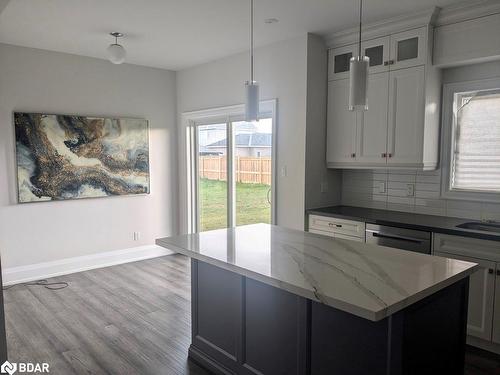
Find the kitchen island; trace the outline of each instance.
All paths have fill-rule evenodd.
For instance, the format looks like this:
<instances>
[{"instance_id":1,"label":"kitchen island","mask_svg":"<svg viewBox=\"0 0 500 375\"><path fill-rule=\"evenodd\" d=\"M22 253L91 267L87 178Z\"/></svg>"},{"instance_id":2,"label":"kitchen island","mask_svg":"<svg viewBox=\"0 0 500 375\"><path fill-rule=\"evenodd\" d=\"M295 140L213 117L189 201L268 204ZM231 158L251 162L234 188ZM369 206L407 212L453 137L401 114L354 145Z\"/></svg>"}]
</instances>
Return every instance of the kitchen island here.
<instances>
[{"instance_id":1,"label":"kitchen island","mask_svg":"<svg viewBox=\"0 0 500 375\"><path fill-rule=\"evenodd\" d=\"M191 358L217 374L327 374L352 375L463 374L466 331L468 286L469 277L477 268L476 264L339 239L263 224L245 226L158 239L156 244L192 258L192 342L188 353Z\"/></svg>"}]
</instances>

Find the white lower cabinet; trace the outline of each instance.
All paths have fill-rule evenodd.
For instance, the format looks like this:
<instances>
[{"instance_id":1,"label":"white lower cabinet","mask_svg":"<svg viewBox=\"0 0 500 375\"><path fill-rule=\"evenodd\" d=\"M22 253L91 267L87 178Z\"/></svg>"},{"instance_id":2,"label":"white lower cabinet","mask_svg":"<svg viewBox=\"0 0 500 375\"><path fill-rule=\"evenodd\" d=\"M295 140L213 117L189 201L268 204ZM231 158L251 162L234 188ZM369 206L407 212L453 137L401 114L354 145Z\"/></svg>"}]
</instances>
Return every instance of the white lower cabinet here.
<instances>
[{"instance_id":1,"label":"white lower cabinet","mask_svg":"<svg viewBox=\"0 0 500 375\"><path fill-rule=\"evenodd\" d=\"M468 323L467 327L469 335L490 341L492 337L493 311L493 306L495 290L495 262L487 261L471 257L466 257L448 253L434 252L434 255L477 263L482 268L470 277L469 293Z\"/></svg>"},{"instance_id":2,"label":"white lower cabinet","mask_svg":"<svg viewBox=\"0 0 500 375\"><path fill-rule=\"evenodd\" d=\"M499 294L499 296L494 299L494 309L493 322L492 341L497 344L500 344L500 264L498 262L497 264L496 279L495 284L495 288L496 294Z\"/></svg>"},{"instance_id":3,"label":"white lower cabinet","mask_svg":"<svg viewBox=\"0 0 500 375\"><path fill-rule=\"evenodd\" d=\"M475 273L470 277L469 292L468 325L468 335L490 342L500 343L500 242L482 240L463 237L440 234L434 234L434 255L477 263L480 265L480 270Z\"/></svg>"}]
</instances>

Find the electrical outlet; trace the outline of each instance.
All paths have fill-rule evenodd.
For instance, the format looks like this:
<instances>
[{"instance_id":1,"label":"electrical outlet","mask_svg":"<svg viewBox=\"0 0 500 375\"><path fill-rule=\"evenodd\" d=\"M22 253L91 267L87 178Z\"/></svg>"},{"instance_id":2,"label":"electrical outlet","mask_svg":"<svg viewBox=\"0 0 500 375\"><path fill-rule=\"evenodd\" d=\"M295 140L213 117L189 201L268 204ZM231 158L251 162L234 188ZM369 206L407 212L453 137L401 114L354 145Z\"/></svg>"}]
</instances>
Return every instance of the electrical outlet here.
<instances>
[{"instance_id":1,"label":"electrical outlet","mask_svg":"<svg viewBox=\"0 0 500 375\"><path fill-rule=\"evenodd\" d=\"M415 185L413 184L407 184L406 187L406 196L409 197L413 197L415 194Z\"/></svg>"},{"instance_id":2,"label":"electrical outlet","mask_svg":"<svg viewBox=\"0 0 500 375\"><path fill-rule=\"evenodd\" d=\"M140 232L133 232L133 240L135 241L139 241L140 239Z\"/></svg>"},{"instance_id":3,"label":"electrical outlet","mask_svg":"<svg viewBox=\"0 0 500 375\"><path fill-rule=\"evenodd\" d=\"M320 188L321 193L325 193L328 192L328 183L326 182L322 182Z\"/></svg>"},{"instance_id":4,"label":"electrical outlet","mask_svg":"<svg viewBox=\"0 0 500 375\"><path fill-rule=\"evenodd\" d=\"M378 185L378 193L382 193L380 194L386 193L386 183L384 182L379 182Z\"/></svg>"}]
</instances>

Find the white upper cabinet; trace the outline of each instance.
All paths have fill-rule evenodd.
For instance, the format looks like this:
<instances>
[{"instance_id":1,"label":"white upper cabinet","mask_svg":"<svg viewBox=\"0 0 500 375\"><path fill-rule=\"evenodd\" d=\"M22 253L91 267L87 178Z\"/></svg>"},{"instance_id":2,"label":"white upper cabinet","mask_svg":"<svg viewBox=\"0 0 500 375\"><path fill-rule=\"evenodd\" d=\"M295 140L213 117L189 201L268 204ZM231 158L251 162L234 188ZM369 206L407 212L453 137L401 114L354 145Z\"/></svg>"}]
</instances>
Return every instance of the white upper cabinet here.
<instances>
[{"instance_id":1,"label":"white upper cabinet","mask_svg":"<svg viewBox=\"0 0 500 375\"><path fill-rule=\"evenodd\" d=\"M348 109L349 69L344 65L341 70L340 63L345 60L343 55L356 56L357 44L331 49L329 55L330 61L328 115L327 164L331 168L389 168L425 170L435 169L438 163L439 111L426 111L426 108L435 108L440 101L441 79L438 69L432 66L431 57L433 28L429 25L413 28L386 36L362 41L362 52L370 57L370 64L368 90L368 111L349 115ZM354 137L347 128L346 121L356 121L356 129ZM351 158L347 156L352 147L353 136L355 148L351 153ZM338 136L345 136L344 140L340 140Z\"/></svg>"},{"instance_id":2,"label":"white upper cabinet","mask_svg":"<svg viewBox=\"0 0 500 375\"><path fill-rule=\"evenodd\" d=\"M362 51L364 55L369 57L370 61L369 62L369 72L374 73L385 72L389 70L390 50L390 37L383 37L381 38L373 39L366 41L362 42Z\"/></svg>"},{"instance_id":3,"label":"white upper cabinet","mask_svg":"<svg viewBox=\"0 0 500 375\"><path fill-rule=\"evenodd\" d=\"M349 79L341 80L329 82L328 87L328 111L327 142L329 146L327 149L327 161L338 162L345 164L350 164L354 163L356 159L355 148L356 126L356 113L348 110L349 83Z\"/></svg>"},{"instance_id":4,"label":"white upper cabinet","mask_svg":"<svg viewBox=\"0 0 500 375\"><path fill-rule=\"evenodd\" d=\"M425 83L424 65L390 72L389 81L388 131L387 134L387 165L402 165L411 166L415 163L416 168L422 160L424 133L424 118L425 110L424 106L425 94Z\"/></svg>"},{"instance_id":5,"label":"white upper cabinet","mask_svg":"<svg viewBox=\"0 0 500 375\"><path fill-rule=\"evenodd\" d=\"M350 64L350 58L358 56L358 45L350 45L347 46L329 50L328 58L329 62L328 69L328 79L333 80L344 79L349 77Z\"/></svg>"},{"instance_id":6,"label":"white upper cabinet","mask_svg":"<svg viewBox=\"0 0 500 375\"><path fill-rule=\"evenodd\" d=\"M435 29L434 44L433 61L436 66L443 67L478 63L487 61L500 60L500 26L500 13L468 20L461 22L456 22L440 26Z\"/></svg>"},{"instance_id":7,"label":"white upper cabinet","mask_svg":"<svg viewBox=\"0 0 500 375\"><path fill-rule=\"evenodd\" d=\"M427 27L424 27L407 31L391 35L390 42L390 50L391 48L389 64L391 70L406 68L425 64L427 59Z\"/></svg>"},{"instance_id":8,"label":"white upper cabinet","mask_svg":"<svg viewBox=\"0 0 500 375\"><path fill-rule=\"evenodd\" d=\"M368 100L369 110L365 112L360 112L357 116L357 136L356 161L367 165L384 163L387 155L387 119L388 113L387 108L388 104L389 78L389 72L373 74L369 76L368 95Z\"/></svg>"}]
</instances>

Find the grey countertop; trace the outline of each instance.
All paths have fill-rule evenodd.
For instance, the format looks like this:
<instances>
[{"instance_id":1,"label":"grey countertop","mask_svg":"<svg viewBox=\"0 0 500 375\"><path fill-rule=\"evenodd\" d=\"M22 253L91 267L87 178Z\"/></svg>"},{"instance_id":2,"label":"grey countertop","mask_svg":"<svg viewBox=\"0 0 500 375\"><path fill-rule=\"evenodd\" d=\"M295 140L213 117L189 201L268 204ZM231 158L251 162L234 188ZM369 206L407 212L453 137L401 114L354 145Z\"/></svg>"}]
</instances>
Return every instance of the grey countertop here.
<instances>
[{"instance_id":1,"label":"grey countertop","mask_svg":"<svg viewBox=\"0 0 500 375\"><path fill-rule=\"evenodd\" d=\"M477 269L477 264L405 251L376 245L344 240L266 224L250 225L158 239L156 243L160 246L230 271L370 320L378 321L472 274Z\"/></svg>"},{"instance_id":2,"label":"grey countertop","mask_svg":"<svg viewBox=\"0 0 500 375\"><path fill-rule=\"evenodd\" d=\"M456 226L465 222L478 220L419 214L377 209L339 205L335 206L308 210L307 213L311 214L361 221L369 223L404 228L422 230L437 233L441 233L496 241L500 241L500 233L498 234L487 232L457 228Z\"/></svg>"}]
</instances>

